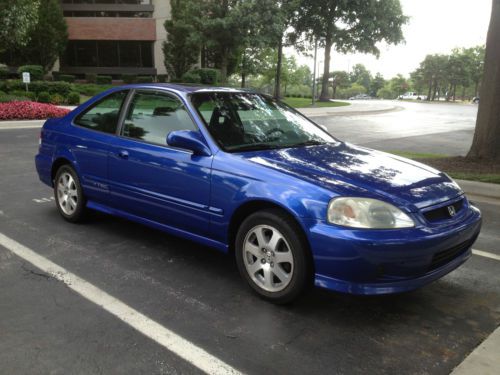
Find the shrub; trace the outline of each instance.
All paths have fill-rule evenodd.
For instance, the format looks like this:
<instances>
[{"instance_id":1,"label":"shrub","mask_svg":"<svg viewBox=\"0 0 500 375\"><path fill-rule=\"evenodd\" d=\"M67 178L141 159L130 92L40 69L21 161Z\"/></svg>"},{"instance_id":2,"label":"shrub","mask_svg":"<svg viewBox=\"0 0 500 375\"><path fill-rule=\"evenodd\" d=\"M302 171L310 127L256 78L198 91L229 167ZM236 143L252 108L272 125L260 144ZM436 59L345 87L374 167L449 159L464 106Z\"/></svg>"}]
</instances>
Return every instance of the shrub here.
<instances>
[{"instance_id":1,"label":"shrub","mask_svg":"<svg viewBox=\"0 0 500 375\"><path fill-rule=\"evenodd\" d=\"M30 91L28 92L20 90L14 90L16 91L11 91L9 95L22 98L26 98L34 101L36 97L36 95L34 92Z\"/></svg>"},{"instance_id":2,"label":"shrub","mask_svg":"<svg viewBox=\"0 0 500 375\"><path fill-rule=\"evenodd\" d=\"M56 93L57 94L54 94L50 95L50 103L52 104L59 105L64 103L65 99L64 97Z\"/></svg>"},{"instance_id":3,"label":"shrub","mask_svg":"<svg viewBox=\"0 0 500 375\"><path fill-rule=\"evenodd\" d=\"M70 105L79 105L80 103L80 95L78 92L72 91L74 92L70 92L67 97L67 103Z\"/></svg>"},{"instance_id":4,"label":"shrub","mask_svg":"<svg viewBox=\"0 0 500 375\"><path fill-rule=\"evenodd\" d=\"M181 80L185 83L201 83L201 78L199 74L197 72L193 71L187 71L189 72L184 73Z\"/></svg>"},{"instance_id":5,"label":"shrub","mask_svg":"<svg viewBox=\"0 0 500 375\"><path fill-rule=\"evenodd\" d=\"M59 81L70 82L70 83L74 82L76 77L73 75L69 75L61 74L58 79Z\"/></svg>"},{"instance_id":6,"label":"shrub","mask_svg":"<svg viewBox=\"0 0 500 375\"><path fill-rule=\"evenodd\" d=\"M15 96L6 94L7 95L0 95L0 103L7 103L19 101L29 101L30 99L26 97L22 96L24 97Z\"/></svg>"},{"instance_id":7,"label":"shrub","mask_svg":"<svg viewBox=\"0 0 500 375\"><path fill-rule=\"evenodd\" d=\"M53 81L58 81L60 80L61 72L52 71L51 73L52 75Z\"/></svg>"},{"instance_id":8,"label":"shrub","mask_svg":"<svg viewBox=\"0 0 500 375\"><path fill-rule=\"evenodd\" d=\"M191 72L198 74L200 78L201 83L209 85L216 85L219 81L220 77L220 73L219 70L215 69L207 68L203 68L199 69L196 69Z\"/></svg>"},{"instance_id":9,"label":"shrub","mask_svg":"<svg viewBox=\"0 0 500 375\"><path fill-rule=\"evenodd\" d=\"M38 65L24 65L26 66L21 66L18 68L18 72L21 78L22 78L22 73L25 72L29 72L31 77L31 81L43 80L44 71L42 66Z\"/></svg>"},{"instance_id":10,"label":"shrub","mask_svg":"<svg viewBox=\"0 0 500 375\"><path fill-rule=\"evenodd\" d=\"M85 79L87 83L96 83L97 77L97 75L93 73L89 73L85 74Z\"/></svg>"},{"instance_id":11,"label":"shrub","mask_svg":"<svg viewBox=\"0 0 500 375\"><path fill-rule=\"evenodd\" d=\"M42 119L65 116L69 111L69 110L54 106L49 104L45 104L28 101L16 101L18 102L0 103L0 120L29 120Z\"/></svg>"},{"instance_id":12,"label":"shrub","mask_svg":"<svg viewBox=\"0 0 500 375\"><path fill-rule=\"evenodd\" d=\"M163 83L167 82L167 75L165 74L159 74L161 75L157 75L157 80L158 82Z\"/></svg>"},{"instance_id":13,"label":"shrub","mask_svg":"<svg viewBox=\"0 0 500 375\"><path fill-rule=\"evenodd\" d=\"M137 75L133 74L123 74L122 77L121 77L124 83L129 84L135 83L137 80Z\"/></svg>"},{"instance_id":14,"label":"shrub","mask_svg":"<svg viewBox=\"0 0 500 375\"><path fill-rule=\"evenodd\" d=\"M140 83L152 83L153 81L153 77L151 76L138 76L137 78L137 82Z\"/></svg>"},{"instance_id":15,"label":"shrub","mask_svg":"<svg viewBox=\"0 0 500 375\"><path fill-rule=\"evenodd\" d=\"M112 82L112 78L111 76L99 75L96 78L96 83L99 84L111 84Z\"/></svg>"},{"instance_id":16,"label":"shrub","mask_svg":"<svg viewBox=\"0 0 500 375\"><path fill-rule=\"evenodd\" d=\"M8 77L9 71L6 65L0 64L0 79L4 79Z\"/></svg>"},{"instance_id":17,"label":"shrub","mask_svg":"<svg viewBox=\"0 0 500 375\"><path fill-rule=\"evenodd\" d=\"M114 86L110 85L106 85L88 84L80 84L76 83L78 84L74 84L74 90L82 95L90 96L94 96Z\"/></svg>"},{"instance_id":18,"label":"shrub","mask_svg":"<svg viewBox=\"0 0 500 375\"><path fill-rule=\"evenodd\" d=\"M37 101L41 103L50 103L51 98L50 93L46 91L41 91L43 92L39 92L38 95Z\"/></svg>"}]
</instances>

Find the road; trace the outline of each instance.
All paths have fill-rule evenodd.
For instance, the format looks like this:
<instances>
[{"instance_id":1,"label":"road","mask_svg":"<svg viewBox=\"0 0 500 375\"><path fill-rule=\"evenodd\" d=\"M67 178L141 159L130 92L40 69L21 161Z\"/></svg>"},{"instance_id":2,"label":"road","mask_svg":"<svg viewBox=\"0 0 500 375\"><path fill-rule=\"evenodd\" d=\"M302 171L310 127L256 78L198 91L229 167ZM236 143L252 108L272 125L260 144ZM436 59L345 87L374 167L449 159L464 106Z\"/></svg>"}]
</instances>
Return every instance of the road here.
<instances>
[{"instance_id":1,"label":"road","mask_svg":"<svg viewBox=\"0 0 500 375\"><path fill-rule=\"evenodd\" d=\"M475 255L460 268L442 279L417 291L400 295L379 297L356 297L315 289L291 306L275 306L263 301L250 292L239 276L233 260L217 251L123 220L96 213L84 224L74 225L62 220L56 210L51 190L37 180L33 159L38 143L39 129L0 130L0 233L25 246L115 298L239 371L250 374L403 373L447 374L500 324L500 261ZM190 374L199 372L198 368L134 329L128 324L75 292L72 285L65 285L0 245L0 373L11 374ZM476 202L484 213L484 228L474 248L500 255L500 204ZM349 119L334 118L328 124L343 124L344 138L361 140L365 144L373 141L369 134L347 133ZM372 117L351 119L366 122L373 133L380 122ZM381 116L397 119L398 112Z\"/></svg>"},{"instance_id":2,"label":"road","mask_svg":"<svg viewBox=\"0 0 500 375\"><path fill-rule=\"evenodd\" d=\"M394 106L398 106L401 110L380 114L340 116L314 117L316 122L326 126L333 135L342 140L385 151L406 151L441 154L457 156L466 154L470 147L473 136L478 106L470 104L421 103L413 102L393 101ZM385 106L388 101L383 101Z\"/></svg>"}]
</instances>

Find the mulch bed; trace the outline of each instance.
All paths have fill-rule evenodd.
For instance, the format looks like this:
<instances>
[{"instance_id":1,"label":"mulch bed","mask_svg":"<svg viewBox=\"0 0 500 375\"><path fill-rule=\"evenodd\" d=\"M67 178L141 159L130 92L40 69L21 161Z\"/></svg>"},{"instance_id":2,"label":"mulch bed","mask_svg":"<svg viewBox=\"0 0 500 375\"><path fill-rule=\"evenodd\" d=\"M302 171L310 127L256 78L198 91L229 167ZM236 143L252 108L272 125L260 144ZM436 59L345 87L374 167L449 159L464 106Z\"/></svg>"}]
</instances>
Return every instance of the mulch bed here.
<instances>
[{"instance_id":1,"label":"mulch bed","mask_svg":"<svg viewBox=\"0 0 500 375\"><path fill-rule=\"evenodd\" d=\"M431 166L439 170L447 172L456 172L480 174L500 174L500 160L467 159L460 156L459 157L441 158L436 158L414 159L420 162Z\"/></svg>"}]
</instances>

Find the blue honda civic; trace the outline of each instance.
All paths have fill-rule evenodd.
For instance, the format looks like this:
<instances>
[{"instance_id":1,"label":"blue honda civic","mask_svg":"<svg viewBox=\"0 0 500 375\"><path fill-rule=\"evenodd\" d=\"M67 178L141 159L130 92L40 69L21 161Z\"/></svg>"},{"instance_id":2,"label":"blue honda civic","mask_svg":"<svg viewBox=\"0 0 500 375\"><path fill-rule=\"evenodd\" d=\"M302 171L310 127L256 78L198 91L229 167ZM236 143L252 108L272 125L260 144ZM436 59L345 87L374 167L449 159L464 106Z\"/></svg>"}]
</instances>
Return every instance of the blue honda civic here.
<instances>
[{"instance_id":1,"label":"blue honda civic","mask_svg":"<svg viewBox=\"0 0 500 375\"><path fill-rule=\"evenodd\" d=\"M57 207L62 217L70 222L77 222L91 209L128 219L233 254L242 277L257 294L275 303L285 303L293 300L311 284L336 291L366 295L396 293L412 290L440 278L458 267L471 256L471 247L480 232L481 212L469 202L458 185L445 174L414 161L340 141L306 117L271 97L243 90L163 84L118 86L98 95L62 118L47 120L43 127L36 167L41 181L53 188Z\"/></svg>"}]
</instances>

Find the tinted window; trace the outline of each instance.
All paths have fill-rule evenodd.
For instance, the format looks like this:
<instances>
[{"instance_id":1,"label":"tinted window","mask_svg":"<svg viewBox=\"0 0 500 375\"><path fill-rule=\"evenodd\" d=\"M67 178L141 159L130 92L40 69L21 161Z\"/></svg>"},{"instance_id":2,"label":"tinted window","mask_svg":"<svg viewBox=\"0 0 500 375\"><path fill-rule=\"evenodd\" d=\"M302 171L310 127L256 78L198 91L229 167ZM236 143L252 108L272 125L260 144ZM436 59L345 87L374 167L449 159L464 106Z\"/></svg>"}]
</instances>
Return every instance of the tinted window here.
<instances>
[{"instance_id":1,"label":"tinted window","mask_svg":"<svg viewBox=\"0 0 500 375\"><path fill-rule=\"evenodd\" d=\"M166 137L171 131L180 130L197 130L196 126L191 119L187 111L180 100L167 94L151 91L145 91L136 93L129 107L122 133L124 136L138 139L157 144L166 144Z\"/></svg>"},{"instance_id":2,"label":"tinted window","mask_svg":"<svg viewBox=\"0 0 500 375\"><path fill-rule=\"evenodd\" d=\"M107 133L115 133L117 127L120 111L124 100L127 95L128 91L119 91L108 96L101 100L95 105L81 114L75 119L74 123L80 126Z\"/></svg>"}]
</instances>

